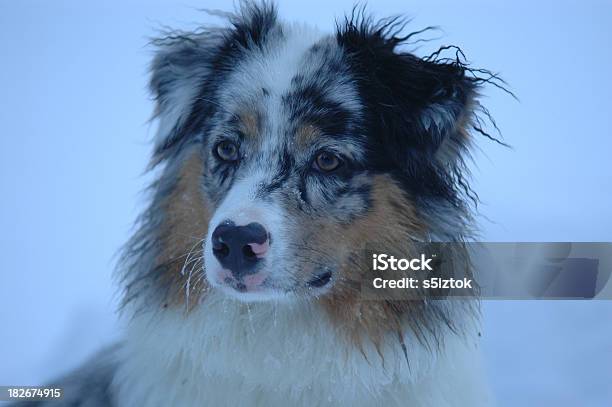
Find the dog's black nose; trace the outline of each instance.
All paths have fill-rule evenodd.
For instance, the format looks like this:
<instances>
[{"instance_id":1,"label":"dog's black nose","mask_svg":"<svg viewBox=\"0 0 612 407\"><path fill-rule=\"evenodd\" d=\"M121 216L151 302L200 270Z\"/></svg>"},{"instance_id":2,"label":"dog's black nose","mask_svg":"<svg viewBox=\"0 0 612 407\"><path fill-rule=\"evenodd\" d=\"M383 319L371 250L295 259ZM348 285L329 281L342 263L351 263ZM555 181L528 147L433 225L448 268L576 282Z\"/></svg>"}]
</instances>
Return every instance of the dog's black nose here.
<instances>
[{"instance_id":1,"label":"dog's black nose","mask_svg":"<svg viewBox=\"0 0 612 407\"><path fill-rule=\"evenodd\" d=\"M224 222L215 229L212 235L212 249L213 253L223 267L230 270L234 276L238 279L247 274L252 274L257 272L255 265L259 260L265 256L269 246L268 232L260 223L251 223L245 226L236 226L231 222Z\"/></svg>"}]
</instances>

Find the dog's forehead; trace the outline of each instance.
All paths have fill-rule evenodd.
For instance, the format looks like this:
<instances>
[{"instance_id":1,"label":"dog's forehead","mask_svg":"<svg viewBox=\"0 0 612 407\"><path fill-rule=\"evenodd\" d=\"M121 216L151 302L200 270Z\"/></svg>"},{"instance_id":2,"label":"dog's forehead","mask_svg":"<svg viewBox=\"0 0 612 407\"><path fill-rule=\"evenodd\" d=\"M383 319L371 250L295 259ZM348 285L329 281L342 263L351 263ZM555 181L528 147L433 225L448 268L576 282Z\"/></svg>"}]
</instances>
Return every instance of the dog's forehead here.
<instances>
[{"instance_id":1,"label":"dog's forehead","mask_svg":"<svg viewBox=\"0 0 612 407\"><path fill-rule=\"evenodd\" d=\"M248 51L232 72L218 101L231 116L243 135L256 140L261 147L276 150L282 145L298 150L303 150L335 138L341 138L350 154L359 155L360 142L354 128L361 114L362 108L356 87L347 66L343 61L345 55L333 37L303 26L287 26L275 37L271 38L261 47Z\"/></svg>"}]
</instances>

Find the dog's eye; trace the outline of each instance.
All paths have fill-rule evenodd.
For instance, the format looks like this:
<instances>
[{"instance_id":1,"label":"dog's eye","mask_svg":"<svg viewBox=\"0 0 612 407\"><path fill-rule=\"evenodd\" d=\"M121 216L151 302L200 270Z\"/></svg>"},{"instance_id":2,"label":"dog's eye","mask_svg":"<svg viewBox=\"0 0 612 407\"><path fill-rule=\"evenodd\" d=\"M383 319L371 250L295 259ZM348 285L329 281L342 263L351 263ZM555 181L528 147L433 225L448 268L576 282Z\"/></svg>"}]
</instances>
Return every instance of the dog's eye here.
<instances>
[{"instance_id":1,"label":"dog's eye","mask_svg":"<svg viewBox=\"0 0 612 407\"><path fill-rule=\"evenodd\" d=\"M214 150L219 159L230 162L237 161L239 157L239 149L236 143L228 140L225 140L220 142L215 146Z\"/></svg>"},{"instance_id":2,"label":"dog's eye","mask_svg":"<svg viewBox=\"0 0 612 407\"><path fill-rule=\"evenodd\" d=\"M313 167L318 170L322 172L327 172L325 173L331 172L339 168L342 164L342 160L336 155L332 153L328 152L320 152L316 157L313 163Z\"/></svg>"}]
</instances>

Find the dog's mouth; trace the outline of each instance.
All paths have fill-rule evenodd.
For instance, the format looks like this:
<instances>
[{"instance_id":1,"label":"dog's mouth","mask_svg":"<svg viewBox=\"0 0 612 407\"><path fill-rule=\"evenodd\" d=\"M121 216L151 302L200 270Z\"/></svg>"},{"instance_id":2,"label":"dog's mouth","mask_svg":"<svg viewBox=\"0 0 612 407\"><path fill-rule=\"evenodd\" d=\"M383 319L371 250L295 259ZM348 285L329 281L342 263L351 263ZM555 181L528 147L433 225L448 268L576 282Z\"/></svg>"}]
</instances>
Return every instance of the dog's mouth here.
<instances>
[{"instance_id":1,"label":"dog's mouth","mask_svg":"<svg viewBox=\"0 0 612 407\"><path fill-rule=\"evenodd\" d=\"M249 288L245 282L241 280L238 281L234 279L224 278L224 283L229 287L240 293L254 292L268 288L267 280L264 280L261 284L257 289Z\"/></svg>"},{"instance_id":2,"label":"dog's mouth","mask_svg":"<svg viewBox=\"0 0 612 407\"><path fill-rule=\"evenodd\" d=\"M296 262L275 261L274 257L258 259L258 265L244 270L233 270L223 265L213 251L208 245L205 249L205 261L204 270L207 280L216 288L232 297L245 301L264 301L281 299L319 297L327 293L334 282L336 274L335 265L311 264L315 261L304 261L307 259L300 259Z\"/></svg>"},{"instance_id":3,"label":"dog's mouth","mask_svg":"<svg viewBox=\"0 0 612 407\"><path fill-rule=\"evenodd\" d=\"M230 296L243 301L264 301L282 298L290 298L294 296L303 298L313 296L318 297L326 293L332 284L334 279L334 271L328 268L324 268L316 273L309 279L302 283L290 287L275 283L273 278L267 277L260 281L251 281L248 279L236 279L226 272L221 275L212 277L216 279L214 285ZM257 277L256 273L253 277Z\"/></svg>"},{"instance_id":4,"label":"dog's mouth","mask_svg":"<svg viewBox=\"0 0 612 407\"><path fill-rule=\"evenodd\" d=\"M300 291L297 287L293 289L288 289L282 290L272 284L270 279L266 278L256 289L249 288L242 280L238 281L237 280L227 277L223 280L227 287L232 289L238 293L245 293L272 290L276 290L288 292L295 291ZM331 270L326 269L316 274L314 277L307 281L306 286L309 289L320 289L328 286L332 282L333 274Z\"/></svg>"}]
</instances>

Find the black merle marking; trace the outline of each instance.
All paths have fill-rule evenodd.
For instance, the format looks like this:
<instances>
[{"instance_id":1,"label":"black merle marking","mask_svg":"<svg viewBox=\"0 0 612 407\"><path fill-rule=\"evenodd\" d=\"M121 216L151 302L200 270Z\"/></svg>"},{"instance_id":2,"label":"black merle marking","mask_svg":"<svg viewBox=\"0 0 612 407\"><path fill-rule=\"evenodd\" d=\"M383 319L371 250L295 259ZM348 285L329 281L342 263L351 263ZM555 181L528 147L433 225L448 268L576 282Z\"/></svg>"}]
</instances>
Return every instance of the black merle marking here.
<instances>
[{"instance_id":1,"label":"black merle marking","mask_svg":"<svg viewBox=\"0 0 612 407\"><path fill-rule=\"evenodd\" d=\"M480 120L473 113L477 89L485 82L505 89L497 76L485 70L471 68L462 58L460 49L454 59L443 58L439 55L446 49L459 49L455 47L444 47L428 57L420 58L409 52L404 51L400 48L421 31L401 35L406 22L400 18L392 18L375 21L362 10L355 8L350 16L337 25L336 40L346 51L351 69L357 79L360 95L366 106L364 130L368 133L369 156L367 162L372 170L391 174L416 196L423 200L436 199L458 208L465 205L464 195L473 196L466 182L466 169L461 154L467 153L470 140L465 138L459 131L458 125L465 120L467 127ZM451 161L439 159L443 148L456 153Z\"/></svg>"}]
</instances>

